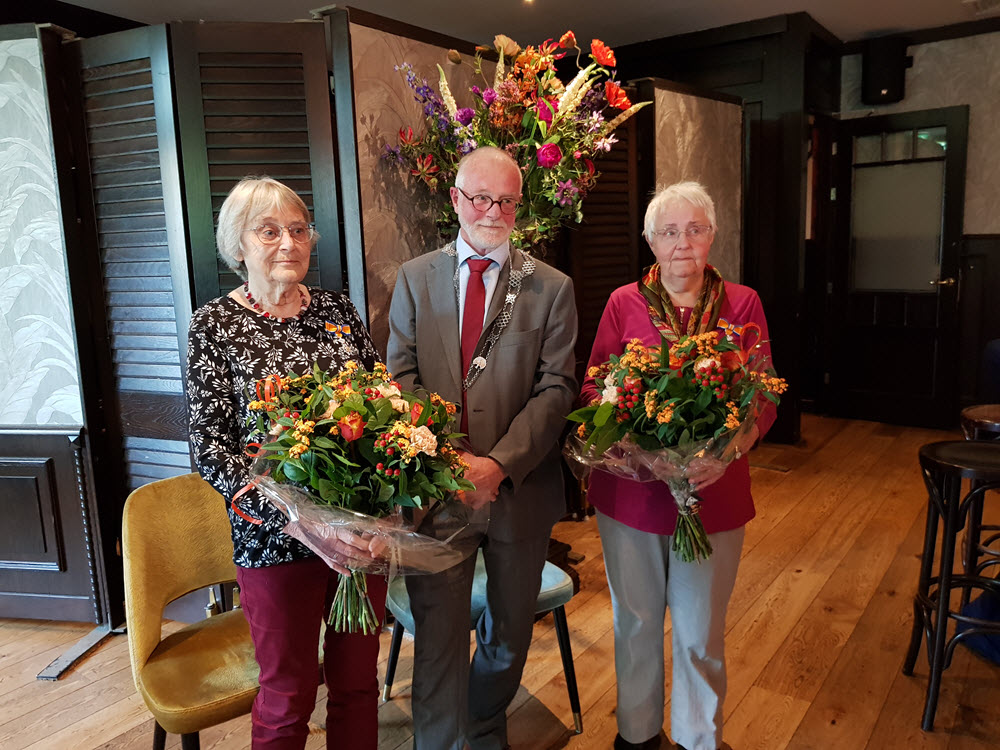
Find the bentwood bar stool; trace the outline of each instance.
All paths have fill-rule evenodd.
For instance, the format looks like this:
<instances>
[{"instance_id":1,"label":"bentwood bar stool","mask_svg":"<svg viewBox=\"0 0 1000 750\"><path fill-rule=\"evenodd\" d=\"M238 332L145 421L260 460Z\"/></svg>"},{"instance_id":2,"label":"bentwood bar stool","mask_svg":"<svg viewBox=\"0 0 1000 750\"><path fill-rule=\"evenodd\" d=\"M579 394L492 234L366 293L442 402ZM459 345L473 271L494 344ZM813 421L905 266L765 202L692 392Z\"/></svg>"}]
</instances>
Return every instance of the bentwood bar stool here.
<instances>
[{"instance_id":1,"label":"bentwood bar stool","mask_svg":"<svg viewBox=\"0 0 1000 750\"><path fill-rule=\"evenodd\" d=\"M1000 622L969 617L952 607L952 594L959 591L963 601L967 601L972 588L1000 595L1000 582L981 574L974 565L961 574L954 574L957 535L964 527L972 509L989 490L1000 488L1000 441L945 441L924 445L919 452L919 460L928 492L927 518L918 587L914 602L914 623L909 648L903 668L903 674L912 675L923 634L926 638L930 671L922 725L925 731L932 731L943 670L949 666L954 649L959 642L972 635L1000 635ZM939 522L943 520L942 541L938 576L932 576ZM949 621L960 623L963 629L948 638ZM970 490L962 495L962 479L970 479Z\"/></svg>"}]
</instances>

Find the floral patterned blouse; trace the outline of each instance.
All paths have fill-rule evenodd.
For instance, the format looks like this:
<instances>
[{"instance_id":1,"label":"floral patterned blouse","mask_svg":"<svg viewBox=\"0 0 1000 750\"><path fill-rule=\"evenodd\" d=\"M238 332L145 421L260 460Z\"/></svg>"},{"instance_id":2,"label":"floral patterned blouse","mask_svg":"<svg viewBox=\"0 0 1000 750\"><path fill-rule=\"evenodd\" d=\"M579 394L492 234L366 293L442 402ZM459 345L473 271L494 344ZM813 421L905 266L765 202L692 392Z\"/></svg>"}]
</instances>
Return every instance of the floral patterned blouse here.
<instances>
[{"instance_id":1,"label":"floral patterned blouse","mask_svg":"<svg viewBox=\"0 0 1000 750\"><path fill-rule=\"evenodd\" d=\"M258 568L310 557L313 552L281 531L287 521L284 515L253 488L238 498L239 508L249 516L262 520L261 525L252 524L232 511L232 497L249 482L252 460L244 451L247 443L260 438L248 424L250 393L256 381L271 374L306 373L316 361L322 370L341 369L348 360L358 360L369 370L378 359L372 341L353 304L343 294L310 288L311 301L299 319L281 322L255 313L227 295L211 301L193 313L190 326L187 365L187 389L191 442L198 471L226 500L231 523L235 563L241 567Z\"/></svg>"}]
</instances>

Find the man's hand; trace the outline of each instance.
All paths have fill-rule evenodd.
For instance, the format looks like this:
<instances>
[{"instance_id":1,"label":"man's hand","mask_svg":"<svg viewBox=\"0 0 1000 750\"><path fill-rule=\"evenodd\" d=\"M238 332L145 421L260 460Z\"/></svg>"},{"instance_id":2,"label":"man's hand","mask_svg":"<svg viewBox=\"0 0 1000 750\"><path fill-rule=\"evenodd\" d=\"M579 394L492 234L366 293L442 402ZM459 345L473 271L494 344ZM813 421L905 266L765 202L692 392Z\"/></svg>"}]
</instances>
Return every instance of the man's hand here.
<instances>
[{"instance_id":1,"label":"man's hand","mask_svg":"<svg viewBox=\"0 0 1000 750\"><path fill-rule=\"evenodd\" d=\"M495 501L498 495L500 483L506 478L506 474L498 462L489 457L482 457L466 452L461 452L462 459L469 464L469 468L465 473L464 478L475 484L476 490L464 492L464 502L474 509L483 507L490 502Z\"/></svg>"}]
</instances>

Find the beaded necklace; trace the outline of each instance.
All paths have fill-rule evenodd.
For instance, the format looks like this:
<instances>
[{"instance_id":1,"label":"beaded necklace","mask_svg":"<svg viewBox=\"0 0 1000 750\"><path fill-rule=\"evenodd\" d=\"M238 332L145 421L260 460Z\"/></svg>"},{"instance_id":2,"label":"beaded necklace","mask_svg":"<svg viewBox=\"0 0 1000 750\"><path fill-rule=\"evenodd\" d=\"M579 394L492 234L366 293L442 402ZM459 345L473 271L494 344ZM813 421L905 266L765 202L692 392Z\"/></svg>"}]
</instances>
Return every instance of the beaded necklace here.
<instances>
[{"instance_id":1,"label":"beaded necklace","mask_svg":"<svg viewBox=\"0 0 1000 750\"><path fill-rule=\"evenodd\" d=\"M300 309L295 316L279 317L265 310L254 298L250 292L248 282L244 282L243 289L246 299L252 308L262 313L263 317L272 319L279 323L294 320L298 320L308 307L308 302L305 293L299 288L301 302Z\"/></svg>"}]
</instances>

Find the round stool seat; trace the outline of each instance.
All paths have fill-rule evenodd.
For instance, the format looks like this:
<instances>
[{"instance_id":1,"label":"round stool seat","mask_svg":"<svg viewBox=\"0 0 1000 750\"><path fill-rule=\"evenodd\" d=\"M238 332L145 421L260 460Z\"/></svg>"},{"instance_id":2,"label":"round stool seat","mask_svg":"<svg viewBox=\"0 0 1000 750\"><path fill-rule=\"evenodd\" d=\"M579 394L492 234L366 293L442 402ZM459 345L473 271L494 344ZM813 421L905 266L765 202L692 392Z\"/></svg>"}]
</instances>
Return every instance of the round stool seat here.
<instances>
[{"instance_id":1,"label":"round stool seat","mask_svg":"<svg viewBox=\"0 0 1000 750\"><path fill-rule=\"evenodd\" d=\"M960 419L963 432L967 439L982 439L986 437L1000 437L1000 404L988 404L968 407L962 410Z\"/></svg>"},{"instance_id":2,"label":"round stool seat","mask_svg":"<svg viewBox=\"0 0 1000 750\"><path fill-rule=\"evenodd\" d=\"M573 595L573 582L567 573L553 563L546 561L542 573L540 590L536 602L536 614L550 611L569 602ZM388 587L386 606L409 633L414 633L414 622L404 578L400 576L394 579ZM481 551L478 551L471 598L470 629L474 629L486 607L486 591L487 577L484 559Z\"/></svg>"},{"instance_id":3,"label":"round stool seat","mask_svg":"<svg viewBox=\"0 0 1000 750\"><path fill-rule=\"evenodd\" d=\"M921 466L930 470L988 482L1000 481L1000 443L993 441L977 441L958 440L954 441L944 441L927 444L920 448L919 455Z\"/></svg>"}]
</instances>

